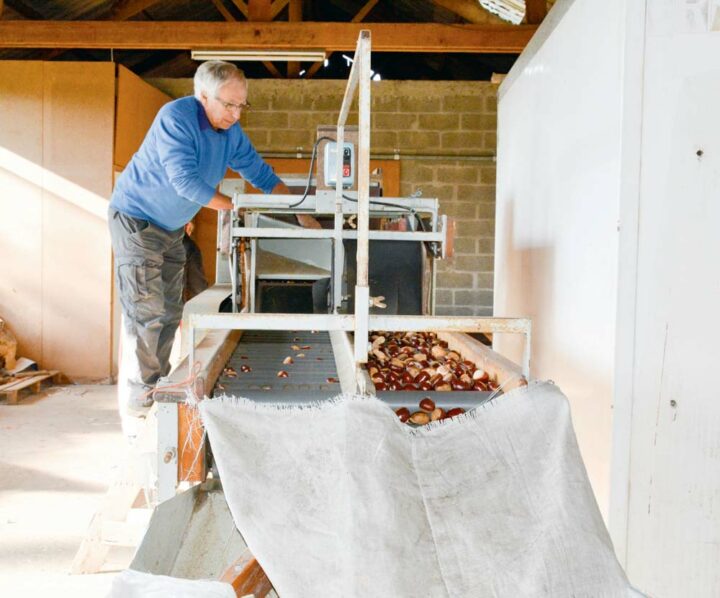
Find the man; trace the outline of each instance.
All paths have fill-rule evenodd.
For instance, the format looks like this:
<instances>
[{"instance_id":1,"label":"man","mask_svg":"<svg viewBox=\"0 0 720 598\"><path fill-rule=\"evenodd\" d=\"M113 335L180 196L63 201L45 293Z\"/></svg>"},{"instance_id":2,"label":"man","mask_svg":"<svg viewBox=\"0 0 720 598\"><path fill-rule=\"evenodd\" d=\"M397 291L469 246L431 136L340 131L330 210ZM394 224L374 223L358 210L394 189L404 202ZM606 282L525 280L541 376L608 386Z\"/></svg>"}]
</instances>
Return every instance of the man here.
<instances>
[{"instance_id":1,"label":"man","mask_svg":"<svg viewBox=\"0 0 720 598\"><path fill-rule=\"evenodd\" d=\"M119 379L119 401L126 414L141 415L152 403L150 393L156 381L169 373L169 357L176 329L181 319L185 250L183 246L184 227L203 206L218 210L232 210L232 199L216 190L228 167L238 172L257 188L266 193L289 194L289 190L258 154L238 123L242 111L248 108L248 86L243 73L232 64L210 60L198 67L194 79L194 95L170 102L160 109L140 148L118 179L110 204L108 218L115 261L116 284L124 318L123 346ZM307 217L299 221L306 226L316 226L314 219Z\"/></svg>"}]
</instances>

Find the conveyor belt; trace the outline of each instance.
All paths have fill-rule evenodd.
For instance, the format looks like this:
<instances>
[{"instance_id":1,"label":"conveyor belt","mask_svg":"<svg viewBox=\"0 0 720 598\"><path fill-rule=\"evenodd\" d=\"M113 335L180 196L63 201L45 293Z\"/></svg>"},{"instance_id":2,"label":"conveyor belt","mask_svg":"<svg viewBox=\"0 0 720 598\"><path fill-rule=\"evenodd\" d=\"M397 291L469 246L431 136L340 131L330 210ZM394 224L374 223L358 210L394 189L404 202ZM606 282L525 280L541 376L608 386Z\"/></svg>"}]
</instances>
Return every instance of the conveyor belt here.
<instances>
[{"instance_id":1,"label":"conveyor belt","mask_svg":"<svg viewBox=\"0 0 720 598\"><path fill-rule=\"evenodd\" d=\"M341 393L331 342L327 332L261 331L246 331L242 337L216 384L214 394L228 394L264 402L281 402L285 400L296 403L334 397ZM282 370L288 373L288 378L280 378L276 375ZM285 357L293 357L294 363L282 364ZM236 377L229 376L228 367L236 372ZM242 366L248 366L252 371L242 372Z\"/></svg>"},{"instance_id":2,"label":"conveyor belt","mask_svg":"<svg viewBox=\"0 0 720 598\"><path fill-rule=\"evenodd\" d=\"M332 346L327 332L263 331L246 331L241 339L216 384L214 395L225 394L248 398L260 402L282 402L303 403L335 397L341 392ZM417 410L419 401L425 397L431 397L438 407L446 409L461 407L467 410L486 402L493 393L476 391L448 392L426 391L380 391L377 396L388 403L392 408L406 407L412 411ZM288 378L277 378L278 371L287 371ZM283 360L289 356L295 361L291 364L283 364ZM242 372L242 366L248 366L252 371ZM228 375L232 370L236 372L237 376Z\"/></svg>"}]
</instances>

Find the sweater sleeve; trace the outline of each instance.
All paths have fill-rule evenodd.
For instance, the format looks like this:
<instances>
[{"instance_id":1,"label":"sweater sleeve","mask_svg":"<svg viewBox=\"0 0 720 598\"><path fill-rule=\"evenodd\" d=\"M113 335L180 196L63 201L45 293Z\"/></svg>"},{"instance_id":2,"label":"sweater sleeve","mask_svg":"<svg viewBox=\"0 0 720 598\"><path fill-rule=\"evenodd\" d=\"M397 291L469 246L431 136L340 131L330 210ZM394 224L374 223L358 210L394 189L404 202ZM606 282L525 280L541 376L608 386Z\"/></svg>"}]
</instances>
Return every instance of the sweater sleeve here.
<instances>
[{"instance_id":1,"label":"sweater sleeve","mask_svg":"<svg viewBox=\"0 0 720 598\"><path fill-rule=\"evenodd\" d=\"M208 204L215 192L214 188L204 181L199 172L199 159L197 151L197 143L187 125L179 118L171 112L167 111L159 117L156 132L156 145L160 162L166 173L170 183L179 196L204 206Z\"/></svg>"},{"instance_id":2,"label":"sweater sleeve","mask_svg":"<svg viewBox=\"0 0 720 598\"><path fill-rule=\"evenodd\" d=\"M261 157L257 152L244 132L240 130L240 136L236 150L230 161L230 168L238 172L255 187L261 190L266 194L271 192L272 190L281 180L274 172L270 166Z\"/></svg>"}]
</instances>

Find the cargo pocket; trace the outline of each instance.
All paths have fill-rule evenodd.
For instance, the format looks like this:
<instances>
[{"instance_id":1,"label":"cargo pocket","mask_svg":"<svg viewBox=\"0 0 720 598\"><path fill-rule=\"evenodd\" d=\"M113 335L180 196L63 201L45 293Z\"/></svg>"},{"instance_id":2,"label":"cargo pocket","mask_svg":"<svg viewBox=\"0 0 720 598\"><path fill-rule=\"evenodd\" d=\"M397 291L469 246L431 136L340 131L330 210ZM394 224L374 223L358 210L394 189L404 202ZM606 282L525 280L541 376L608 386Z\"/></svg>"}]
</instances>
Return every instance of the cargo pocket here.
<instances>
[{"instance_id":1,"label":"cargo pocket","mask_svg":"<svg viewBox=\"0 0 720 598\"><path fill-rule=\"evenodd\" d=\"M147 285L145 270L143 266L133 263L122 263L117 265L117 274L118 294L123 310L128 317L135 319L139 304L149 298L150 294Z\"/></svg>"}]
</instances>

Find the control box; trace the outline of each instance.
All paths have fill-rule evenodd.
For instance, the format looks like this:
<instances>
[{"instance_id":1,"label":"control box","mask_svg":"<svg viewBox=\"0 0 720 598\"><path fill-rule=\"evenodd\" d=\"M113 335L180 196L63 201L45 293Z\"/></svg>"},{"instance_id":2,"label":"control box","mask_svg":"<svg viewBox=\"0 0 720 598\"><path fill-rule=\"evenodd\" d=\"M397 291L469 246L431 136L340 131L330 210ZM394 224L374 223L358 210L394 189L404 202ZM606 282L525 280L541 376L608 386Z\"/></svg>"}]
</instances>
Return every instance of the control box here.
<instances>
[{"instance_id":1,"label":"control box","mask_svg":"<svg viewBox=\"0 0 720 598\"><path fill-rule=\"evenodd\" d=\"M349 142L344 142L342 154L342 187L346 189L354 188L355 183L355 145ZM326 185L333 187L336 185L337 165L337 142L327 142L324 145L323 167L324 165L324 180Z\"/></svg>"}]
</instances>

